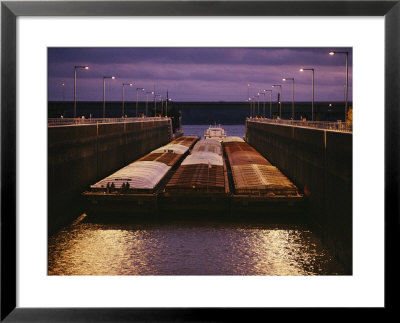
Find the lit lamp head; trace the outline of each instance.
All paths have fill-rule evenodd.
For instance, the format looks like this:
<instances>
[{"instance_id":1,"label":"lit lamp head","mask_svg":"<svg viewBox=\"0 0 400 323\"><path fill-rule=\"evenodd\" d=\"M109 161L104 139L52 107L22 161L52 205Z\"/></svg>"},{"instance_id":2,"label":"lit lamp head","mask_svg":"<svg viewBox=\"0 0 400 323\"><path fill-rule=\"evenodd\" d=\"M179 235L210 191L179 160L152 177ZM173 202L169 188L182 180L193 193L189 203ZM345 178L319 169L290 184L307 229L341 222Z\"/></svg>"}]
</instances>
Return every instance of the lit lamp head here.
<instances>
[{"instance_id":1,"label":"lit lamp head","mask_svg":"<svg viewBox=\"0 0 400 323\"><path fill-rule=\"evenodd\" d=\"M335 55L337 53L335 51L331 51L330 50L329 55Z\"/></svg>"},{"instance_id":2,"label":"lit lamp head","mask_svg":"<svg viewBox=\"0 0 400 323\"><path fill-rule=\"evenodd\" d=\"M304 68L300 68L300 70L298 71L303 72L304 70Z\"/></svg>"},{"instance_id":3,"label":"lit lamp head","mask_svg":"<svg viewBox=\"0 0 400 323\"><path fill-rule=\"evenodd\" d=\"M90 68L88 66L84 66L84 69L87 70Z\"/></svg>"}]
</instances>

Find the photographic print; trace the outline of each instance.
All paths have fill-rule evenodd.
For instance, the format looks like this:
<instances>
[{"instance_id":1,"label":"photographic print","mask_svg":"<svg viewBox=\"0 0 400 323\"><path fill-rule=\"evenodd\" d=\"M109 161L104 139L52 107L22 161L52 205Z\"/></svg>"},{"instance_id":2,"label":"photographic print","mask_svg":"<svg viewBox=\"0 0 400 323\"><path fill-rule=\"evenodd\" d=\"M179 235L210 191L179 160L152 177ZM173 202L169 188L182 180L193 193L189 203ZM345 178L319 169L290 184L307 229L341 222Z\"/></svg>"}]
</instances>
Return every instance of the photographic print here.
<instances>
[{"instance_id":1,"label":"photographic print","mask_svg":"<svg viewBox=\"0 0 400 323\"><path fill-rule=\"evenodd\" d=\"M352 88L352 48L328 47L259 47L48 47L48 275L140 275L235 275L278 276L353 275L352 247L352 138L353 111Z\"/></svg>"}]
</instances>

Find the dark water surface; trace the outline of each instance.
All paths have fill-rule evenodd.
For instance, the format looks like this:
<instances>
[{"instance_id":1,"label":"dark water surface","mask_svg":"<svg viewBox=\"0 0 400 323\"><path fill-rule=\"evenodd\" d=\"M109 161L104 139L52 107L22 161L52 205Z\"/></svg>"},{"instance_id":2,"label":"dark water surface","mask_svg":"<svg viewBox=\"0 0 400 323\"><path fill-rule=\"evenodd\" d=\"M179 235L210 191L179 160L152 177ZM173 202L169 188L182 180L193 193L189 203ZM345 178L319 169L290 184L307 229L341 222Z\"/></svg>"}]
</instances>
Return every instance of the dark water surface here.
<instances>
[{"instance_id":1,"label":"dark water surface","mask_svg":"<svg viewBox=\"0 0 400 323\"><path fill-rule=\"evenodd\" d=\"M168 115L171 116L174 110L180 112L182 117L182 124L189 125L214 124L214 122L226 125L245 124L246 117L250 116L250 107L248 102L173 102L168 105ZM335 121L344 119L344 102L314 102L314 116L315 120ZM71 101L48 101L48 118L58 118L62 115L66 118L73 117L73 109L74 103ZM78 101L76 110L78 116L85 116L85 118L101 118L103 114L103 102L89 101L86 102ZM298 120L304 117L311 119L312 106L311 102L295 102L295 119ZM111 118L119 118L122 114L122 102L106 102L106 117ZM282 102L281 117L284 119L290 119L292 114L292 102ZM136 117L136 102L125 101L124 113L129 117ZM148 107L148 116L154 116L155 112L160 113L160 106L158 103L155 111L153 103L149 100ZM138 102L138 115L146 113L146 102ZM279 112L277 103L273 102L271 113L274 117L278 116ZM260 115L264 115L264 106L262 101L255 111ZM265 116L270 118L269 101L266 104ZM348 106L352 106L351 101Z\"/></svg>"}]
</instances>

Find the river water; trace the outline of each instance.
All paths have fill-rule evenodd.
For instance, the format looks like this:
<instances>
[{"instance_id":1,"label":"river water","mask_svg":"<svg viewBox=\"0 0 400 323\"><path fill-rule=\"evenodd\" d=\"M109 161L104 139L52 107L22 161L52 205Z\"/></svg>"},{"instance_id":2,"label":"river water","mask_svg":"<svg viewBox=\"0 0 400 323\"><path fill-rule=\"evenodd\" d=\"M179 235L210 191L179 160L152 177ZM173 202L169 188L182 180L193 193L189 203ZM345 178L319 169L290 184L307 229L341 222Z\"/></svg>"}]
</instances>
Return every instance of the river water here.
<instances>
[{"instance_id":1,"label":"river water","mask_svg":"<svg viewBox=\"0 0 400 323\"><path fill-rule=\"evenodd\" d=\"M263 221L186 221L181 220L147 221L118 220L111 214L106 219L84 214L72 224L50 236L48 243L48 275L280 275L341 275L345 273L343 269L328 252L319 239L301 220L296 223L284 221L277 223L267 223ZM202 135L207 126L184 126L185 135ZM229 136L244 136L244 126L223 126Z\"/></svg>"}]
</instances>

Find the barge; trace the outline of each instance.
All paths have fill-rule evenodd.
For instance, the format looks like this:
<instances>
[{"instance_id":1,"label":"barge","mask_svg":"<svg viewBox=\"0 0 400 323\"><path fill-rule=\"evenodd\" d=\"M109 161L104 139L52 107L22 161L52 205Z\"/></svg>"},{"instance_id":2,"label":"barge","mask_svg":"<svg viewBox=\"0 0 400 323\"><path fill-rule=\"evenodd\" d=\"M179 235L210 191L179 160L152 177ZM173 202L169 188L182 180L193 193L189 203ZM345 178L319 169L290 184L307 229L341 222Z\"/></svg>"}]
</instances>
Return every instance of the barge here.
<instances>
[{"instance_id":1,"label":"barge","mask_svg":"<svg viewBox=\"0 0 400 323\"><path fill-rule=\"evenodd\" d=\"M242 140L236 138L234 139L228 139L223 142L224 152L231 181L231 213L236 215L250 212L254 214L260 213L263 214L280 212L299 212L299 207L303 200L303 195L299 193L297 188L278 168L274 166L263 156L258 151Z\"/></svg>"},{"instance_id":2,"label":"barge","mask_svg":"<svg viewBox=\"0 0 400 323\"><path fill-rule=\"evenodd\" d=\"M201 140L196 136L181 136L168 144L158 148L109 176L90 186L90 189L82 194L88 203L88 212L103 213L107 215L123 214L147 217L157 215L165 219L184 216L186 220L194 216L204 219L215 219L219 217L244 217L258 216L269 218L287 213L299 214L302 210L304 198L292 182L254 148L238 137L209 138Z\"/></svg>"},{"instance_id":3,"label":"barge","mask_svg":"<svg viewBox=\"0 0 400 323\"><path fill-rule=\"evenodd\" d=\"M224 161L222 146L218 140L212 139L205 139L197 142L193 148L190 155L186 157L166 185L162 195L162 207L164 211L176 214L183 212L187 215L190 214L194 215L198 214L203 215L207 214L211 210L221 215L226 215L229 211L229 185L226 165Z\"/></svg>"},{"instance_id":4,"label":"barge","mask_svg":"<svg viewBox=\"0 0 400 323\"><path fill-rule=\"evenodd\" d=\"M158 195L180 163L199 138L196 136L183 136L174 140L168 144L153 151L134 162L126 166L109 176L90 186L90 189L82 194L86 201L88 201L88 211L99 213L137 213L156 214L158 210Z\"/></svg>"}]
</instances>

